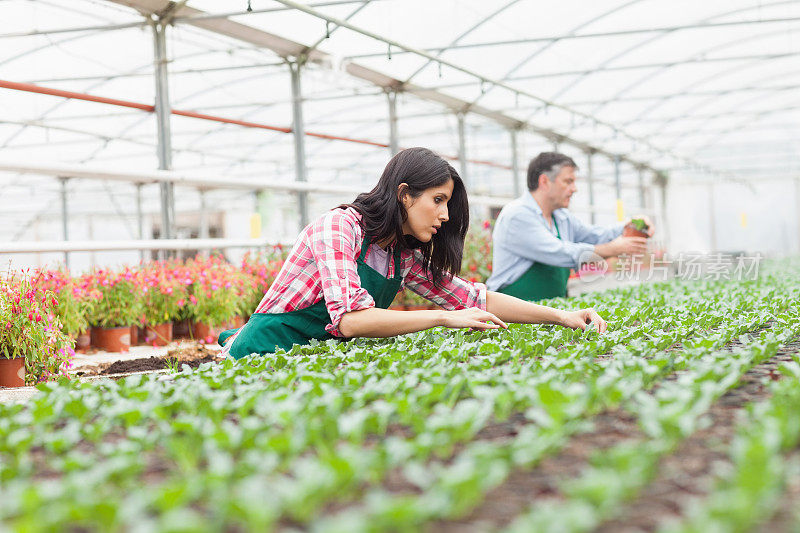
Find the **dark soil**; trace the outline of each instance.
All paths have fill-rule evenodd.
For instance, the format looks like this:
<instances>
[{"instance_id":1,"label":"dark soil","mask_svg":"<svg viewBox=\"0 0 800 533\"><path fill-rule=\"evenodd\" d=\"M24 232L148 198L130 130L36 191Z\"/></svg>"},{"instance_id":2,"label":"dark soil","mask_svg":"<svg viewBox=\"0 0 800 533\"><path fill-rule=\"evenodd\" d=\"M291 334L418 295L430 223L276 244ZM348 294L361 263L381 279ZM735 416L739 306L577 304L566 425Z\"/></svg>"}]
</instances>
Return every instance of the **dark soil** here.
<instances>
[{"instance_id":1,"label":"dark soil","mask_svg":"<svg viewBox=\"0 0 800 533\"><path fill-rule=\"evenodd\" d=\"M155 371L169 368L177 363L179 368L185 363L193 368L199 367L202 363L211 362L217 362L221 360L218 352L212 351L199 343L180 347L169 351L166 356L160 357L153 356L146 358L117 361L100 369L96 374L103 375L108 375L124 373Z\"/></svg>"},{"instance_id":2,"label":"dark soil","mask_svg":"<svg viewBox=\"0 0 800 533\"><path fill-rule=\"evenodd\" d=\"M637 531L656 531L666 520L678 518L684 514L691 500L706 495L712 487L715 475L720 466L728 463L728 448L735 435L739 416L747 404L769 399L768 382L783 377L778 371L779 365L792 360L792 355L800 351L800 342L796 341L788 344L770 359L754 367L743 376L738 387L727 392L707 412L708 426L696 432L682 443L674 453L662 459L656 478L642 491L637 499L631 502L622 509L617 518L602 525L598 530L604 532ZM768 528L764 531L777 531L781 529Z\"/></svg>"},{"instance_id":3,"label":"dark soil","mask_svg":"<svg viewBox=\"0 0 800 533\"><path fill-rule=\"evenodd\" d=\"M625 508L619 520L601 526L602 531L652 531L666 518L677 515L684 510L686 496L705 493L712 478L712 464L726 457L727 447L734 435L736 418L747 403L768 397L769 393L765 386L767 380L780 378L777 368L782 362L791 360L791 353L797 352L798 345L793 343L780 350L774 357L750 370L742 377L739 387L731 390L721 397L708 414L711 421L709 428L700 431L685 441L676 452L663 460L656 480L644 490L642 496ZM559 486L566 480L578 477L588 465L593 454L621 443L644 439L635 416L620 409L600 414L592 418L594 430L574 435L560 452L545 458L531 470L513 471L505 482L488 493L481 504L469 515L459 520L435 522L428 531L463 532L492 530L508 525L535 501L543 499L563 499ZM741 343L737 339L724 348L730 352L741 347ZM754 336L771 326L767 324L750 334ZM677 379L677 372L670 375L667 379Z\"/></svg>"},{"instance_id":4,"label":"dark soil","mask_svg":"<svg viewBox=\"0 0 800 533\"><path fill-rule=\"evenodd\" d=\"M486 495L482 503L467 516L459 520L434 522L427 530L433 532L463 532L491 530L508 524L538 499L560 498L560 490L558 486L564 478L577 477L589 463L591 455L625 441L631 441L642 437L635 416L619 409L602 413L592 418L593 430L572 436L562 450L554 455L545 457L537 466L530 470L520 470L512 472L504 482Z\"/></svg>"}]
</instances>

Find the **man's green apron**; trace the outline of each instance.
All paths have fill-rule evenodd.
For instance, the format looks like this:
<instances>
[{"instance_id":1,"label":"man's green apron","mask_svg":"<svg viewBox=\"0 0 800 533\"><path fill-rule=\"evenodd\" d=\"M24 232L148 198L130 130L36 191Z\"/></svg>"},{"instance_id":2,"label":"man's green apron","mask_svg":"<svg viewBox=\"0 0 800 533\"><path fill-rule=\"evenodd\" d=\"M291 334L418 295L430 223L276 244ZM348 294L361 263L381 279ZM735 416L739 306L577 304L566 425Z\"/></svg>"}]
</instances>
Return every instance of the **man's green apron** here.
<instances>
[{"instance_id":1,"label":"man's green apron","mask_svg":"<svg viewBox=\"0 0 800 533\"><path fill-rule=\"evenodd\" d=\"M253 353L262 354L271 353L280 348L289 351L294 344L307 345L310 339L325 340L335 338L324 329L331 322L324 299L306 308L284 313L254 313L243 327L231 346L229 352L232 357L239 359ZM365 236L362 246L361 252L357 260L357 269L362 286L374 298L376 307L388 308L400 288L402 279L399 275L400 263L400 252L395 250L393 260L395 277L387 278L365 263L364 259L371 240ZM218 342L222 345L238 330L233 329L222 332Z\"/></svg>"},{"instance_id":2,"label":"man's green apron","mask_svg":"<svg viewBox=\"0 0 800 533\"><path fill-rule=\"evenodd\" d=\"M511 295L521 299L530 301L558 297L565 297L567 293L567 283L570 273L570 268L553 266L535 261L528 270L516 281L502 288L498 292ZM561 239L560 232L553 216L552 219L554 227L555 226L558 239Z\"/></svg>"}]
</instances>

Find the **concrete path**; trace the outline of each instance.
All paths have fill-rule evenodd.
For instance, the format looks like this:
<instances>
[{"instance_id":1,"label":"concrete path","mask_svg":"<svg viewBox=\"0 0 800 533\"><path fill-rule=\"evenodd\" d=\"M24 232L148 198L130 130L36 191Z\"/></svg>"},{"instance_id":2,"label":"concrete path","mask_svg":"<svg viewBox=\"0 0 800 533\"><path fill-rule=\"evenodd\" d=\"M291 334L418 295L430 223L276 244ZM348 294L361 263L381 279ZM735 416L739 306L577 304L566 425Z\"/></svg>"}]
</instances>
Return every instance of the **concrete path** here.
<instances>
[{"instance_id":1,"label":"concrete path","mask_svg":"<svg viewBox=\"0 0 800 533\"><path fill-rule=\"evenodd\" d=\"M69 374L74 375L79 372L91 370L100 364L118 361L138 359L153 357L163 357L170 351L174 349L195 344L195 341L175 341L164 347L155 347L143 345L131 347L129 352L123 353L99 351L87 354L76 353ZM24 402L39 392L34 386L27 387L5 388L0 386L0 404L6 404ZM77 378L85 381L100 379L105 376L88 376ZM221 348L215 344L205 346L211 350L217 351ZM163 373L166 371L154 371L145 373Z\"/></svg>"}]
</instances>

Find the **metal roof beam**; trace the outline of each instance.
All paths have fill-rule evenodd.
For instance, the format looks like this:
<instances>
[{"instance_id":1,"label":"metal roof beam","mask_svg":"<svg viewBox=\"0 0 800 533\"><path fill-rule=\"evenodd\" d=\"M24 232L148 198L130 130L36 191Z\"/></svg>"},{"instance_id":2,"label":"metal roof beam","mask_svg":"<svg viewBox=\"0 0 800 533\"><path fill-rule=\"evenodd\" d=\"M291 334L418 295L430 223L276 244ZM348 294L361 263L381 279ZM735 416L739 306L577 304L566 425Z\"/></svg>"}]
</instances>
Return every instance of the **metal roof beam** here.
<instances>
[{"instance_id":1,"label":"metal roof beam","mask_svg":"<svg viewBox=\"0 0 800 533\"><path fill-rule=\"evenodd\" d=\"M14 38L36 36L42 36L78 32L101 32L122 29L143 27L147 24L146 20L126 23L75 27L41 30L36 30L28 32L16 32L0 34L0 39L5 38Z\"/></svg>"},{"instance_id":2,"label":"metal roof beam","mask_svg":"<svg viewBox=\"0 0 800 533\"><path fill-rule=\"evenodd\" d=\"M70 82L75 81L98 81L114 79L142 77L152 77L152 72L136 72L134 71L118 74L84 76L53 78L45 78L30 80L24 80L28 83ZM179 70L170 70L170 76L178 74L201 74L215 72L237 70L284 66L284 62L271 62L269 63L260 63L245 65L240 65L206 68L198 68Z\"/></svg>"},{"instance_id":3,"label":"metal roof beam","mask_svg":"<svg viewBox=\"0 0 800 533\"><path fill-rule=\"evenodd\" d=\"M509 128L526 128L546 138L568 144L587 152L599 153L608 157L615 157L619 155L597 146L568 137L549 128L543 128L492 109L488 109L430 89L409 84L403 85L401 81L364 66L349 61L344 67L348 73L382 87L404 90L426 100L437 102L456 111L468 111L493 120ZM514 93L541 102L543 106L556 108L618 133L634 144L647 151L690 165L698 166L696 162L654 145L648 139L635 137L612 124L599 120L593 116L570 109L473 72L463 66L447 62L416 49L354 26L346 21L322 14L306 5L287 0L276 0L284 5L390 45L400 50L410 51L466 74ZM291 56L296 57L303 56L309 47L252 27L225 19L190 21L195 26L272 50L284 57ZM116 3L132 7L147 15L162 11L169 4L164 0L108 0ZM308 56L308 60L331 67L335 63L330 55L313 49ZM173 12L176 17L198 15L203 12L183 6ZM650 166L644 161L629 161L636 166ZM712 168L706 171L715 172Z\"/></svg>"},{"instance_id":4,"label":"metal roof beam","mask_svg":"<svg viewBox=\"0 0 800 533\"><path fill-rule=\"evenodd\" d=\"M255 9L222 13L210 13L202 15L174 17L173 22L180 23L192 23L196 21L207 20L222 19L237 16L245 16L268 13L291 11L294 8L285 7L279 7ZM362 3L365 0L332 0L323 2L309 3L308 5L313 8L339 6ZM373 3L381 0L369 0Z\"/></svg>"},{"instance_id":5,"label":"metal roof beam","mask_svg":"<svg viewBox=\"0 0 800 533\"><path fill-rule=\"evenodd\" d=\"M441 53L445 51L488 47L538 43L593 38L613 37L664 32L673 32L690 29L700 29L771 23L796 22L800 21L800 17L782 17L780 18L744 20L740 21L731 21L715 23L705 23L660 27L579 34L562 34L554 36L538 37L519 39L460 44L443 47L425 48L421 50L431 53ZM385 56L385 52L348 56L347 59L358 59L380 57ZM400 50L397 55L414 52Z\"/></svg>"},{"instance_id":6,"label":"metal roof beam","mask_svg":"<svg viewBox=\"0 0 800 533\"><path fill-rule=\"evenodd\" d=\"M524 81L557 77L576 76L591 74L596 72L600 73L671 67L694 64L715 63L733 61L766 60L789 58L800 55L798 52L791 53L746 55L712 58L702 57L666 62L637 64L616 66L609 66L599 71L595 68L532 74L520 76L512 76L504 79L509 82ZM474 86L474 82L462 82L458 83L442 84L430 87L437 89L448 89Z\"/></svg>"},{"instance_id":7,"label":"metal roof beam","mask_svg":"<svg viewBox=\"0 0 800 533\"><path fill-rule=\"evenodd\" d=\"M567 139L557 132L526 123L515 118L481 106L471 106L467 101L426 88L410 84L404 85L401 81L364 66L348 61L343 69L349 74L383 88L390 88L411 93L422 99L438 103L456 111L468 108L470 112L493 120L509 128L517 128L526 127L535 133L551 139L558 139L584 151L597 153L612 157L616 155L596 146L573 139ZM225 19L192 20L193 16L203 14L200 10L184 6L175 11L175 17L197 27L271 50L283 57L297 57L303 55L308 50L307 46L243 24ZM165 0L108 0L137 10L147 16L160 12L170 4ZM334 62L332 56L314 49L306 59L333 68ZM347 22L329 17L324 17L331 22L352 30L353 26ZM556 105L531 95L530 97L556 107ZM386 42L384 38L374 34L369 35L375 39ZM392 44L399 49L408 49L396 43ZM457 70L466 71L463 67L453 65ZM309 10L308 6L299 6L304 10ZM520 93L515 88L508 89ZM605 125L613 129L613 125ZM645 163L635 162L640 165Z\"/></svg>"},{"instance_id":8,"label":"metal roof beam","mask_svg":"<svg viewBox=\"0 0 800 533\"><path fill-rule=\"evenodd\" d=\"M690 91L656 95L630 96L624 98L624 100L618 100L622 103L657 100L696 97L721 96L750 92L775 92L792 91L800 88L800 84L790 84L792 85L768 86L754 86L734 87L727 89L719 90L697 91L692 92ZM606 104L612 104L606 98L597 100L574 101L568 103L572 106Z\"/></svg>"},{"instance_id":9,"label":"metal roof beam","mask_svg":"<svg viewBox=\"0 0 800 533\"><path fill-rule=\"evenodd\" d=\"M545 108L549 107L570 113L574 117L588 120L596 125L606 127L638 146L643 146L648 150L669 158L681 161L685 164L699 167L703 166L688 158L652 144L649 139L634 136L615 125L601 120L592 115L574 110L566 106L553 102L472 71L462 66L431 55L424 51L408 46L361 28L356 27L344 21L321 13L293 0L274 0L285 5L293 7L310 15L339 25L365 36L413 53L473 77L482 83L489 83L493 88L500 87L518 95L522 95L542 103ZM609 157L627 161L638 167L651 168L649 164L631 160L629 156L600 149L588 147L586 143L548 129L538 128L526 120L515 127L524 125L543 136L557 142L569 144L590 152L601 153ZM507 116L495 110L491 110L490 114L483 115L491 118L496 115L498 122L503 123ZM455 111L467 111L472 112L479 107L475 102ZM717 173L715 169L703 168L706 172ZM404 84L403 88L407 91L410 84ZM447 98L459 100L452 97Z\"/></svg>"}]
</instances>

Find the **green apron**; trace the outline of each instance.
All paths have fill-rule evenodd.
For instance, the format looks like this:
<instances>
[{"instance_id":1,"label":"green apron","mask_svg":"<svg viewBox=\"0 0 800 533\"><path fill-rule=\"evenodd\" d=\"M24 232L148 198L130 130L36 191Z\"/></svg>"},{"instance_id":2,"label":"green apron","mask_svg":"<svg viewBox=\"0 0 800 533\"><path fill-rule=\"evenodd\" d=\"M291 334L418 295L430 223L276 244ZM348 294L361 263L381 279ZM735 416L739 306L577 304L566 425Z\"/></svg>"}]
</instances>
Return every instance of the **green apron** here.
<instances>
[{"instance_id":1,"label":"green apron","mask_svg":"<svg viewBox=\"0 0 800 533\"><path fill-rule=\"evenodd\" d=\"M567 283L570 273L570 268L553 266L535 261L528 270L518 279L512 283L502 288L497 291L528 301L567 296ZM556 230L558 239L561 239L560 232L554 218L551 217Z\"/></svg>"},{"instance_id":2,"label":"green apron","mask_svg":"<svg viewBox=\"0 0 800 533\"><path fill-rule=\"evenodd\" d=\"M254 313L242 328L240 333L233 341L228 354L237 360L253 353L262 354L271 353L281 348L289 352L294 344L306 345L310 339L324 340L336 338L324 329L331 321L324 299L306 308L284 313ZM362 286L374 298L376 307L387 309L395 297L401 285L402 279L399 275L400 261L400 252L396 249L393 257L395 274L394 278L387 278L365 263L364 259L371 240L365 236L362 246L361 252L357 260L357 270ZM220 333L219 342L222 346L237 330L233 329Z\"/></svg>"}]
</instances>

